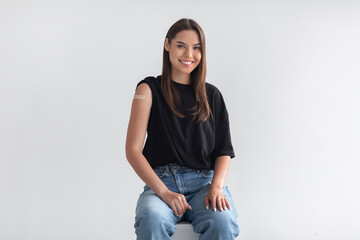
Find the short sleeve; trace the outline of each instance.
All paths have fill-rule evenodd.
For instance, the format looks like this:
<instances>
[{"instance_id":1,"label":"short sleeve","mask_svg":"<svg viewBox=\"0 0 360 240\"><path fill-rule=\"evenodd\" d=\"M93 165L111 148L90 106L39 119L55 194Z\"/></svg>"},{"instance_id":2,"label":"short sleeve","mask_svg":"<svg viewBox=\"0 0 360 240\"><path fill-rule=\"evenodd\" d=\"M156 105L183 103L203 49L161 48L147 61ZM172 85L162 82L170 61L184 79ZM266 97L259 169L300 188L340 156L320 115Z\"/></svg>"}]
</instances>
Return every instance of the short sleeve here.
<instances>
[{"instance_id":1,"label":"short sleeve","mask_svg":"<svg viewBox=\"0 0 360 240\"><path fill-rule=\"evenodd\" d=\"M234 159L235 155L233 148L231 139L230 126L229 117L227 109L222 95L220 91L216 91L214 98L214 112L213 110L215 121L215 149L213 153L213 157L216 158L219 156L229 156Z\"/></svg>"},{"instance_id":2,"label":"short sleeve","mask_svg":"<svg viewBox=\"0 0 360 240\"><path fill-rule=\"evenodd\" d=\"M149 86L151 90L152 94L153 101L156 95L157 96L158 92L157 94L155 83L154 80L156 79L153 77L146 77L146 78L137 83L135 90L136 92L136 90L140 84L145 83L147 83Z\"/></svg>"}]
</instances>

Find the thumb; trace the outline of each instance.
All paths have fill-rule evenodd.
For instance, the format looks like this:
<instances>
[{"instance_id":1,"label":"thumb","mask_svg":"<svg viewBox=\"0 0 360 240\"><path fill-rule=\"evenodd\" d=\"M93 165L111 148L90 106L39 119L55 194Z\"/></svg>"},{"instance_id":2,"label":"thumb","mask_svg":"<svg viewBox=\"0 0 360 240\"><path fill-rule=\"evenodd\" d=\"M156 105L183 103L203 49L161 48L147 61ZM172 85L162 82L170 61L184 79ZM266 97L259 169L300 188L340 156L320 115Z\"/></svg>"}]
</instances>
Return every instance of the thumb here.
<instances>
[{"instance_id":1,"label":"thumb","mask_svg":"<svg viewBox=\"0 0 360 240\"><path fill-rule=\"evenodd\" d=\"M192 210L192 209L188 202L185 200L186 206L187 209Z\"/></svg>"},{"instance_id":2,"label":"thumb","mask_svg":"<svg viewBox=\"0 0 360 240\"><path fill-rule=\"evenodd\" d=\"M188 204L187 207L187 209L192 210L191 206Z\"/></svg>"}]
</instances>

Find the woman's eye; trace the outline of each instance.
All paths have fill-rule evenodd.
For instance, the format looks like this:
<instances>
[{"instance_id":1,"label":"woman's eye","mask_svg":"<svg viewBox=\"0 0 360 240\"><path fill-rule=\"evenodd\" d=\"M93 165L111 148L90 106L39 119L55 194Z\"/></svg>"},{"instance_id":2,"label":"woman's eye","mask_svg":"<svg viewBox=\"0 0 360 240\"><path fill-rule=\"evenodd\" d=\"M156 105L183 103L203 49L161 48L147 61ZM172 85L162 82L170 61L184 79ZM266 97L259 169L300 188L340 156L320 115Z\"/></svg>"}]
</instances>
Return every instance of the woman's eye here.
<instances>
[{"instance_id":1,"label":"woman's eye","mask_svg":"<svg viewBox=\"0 0 360 240\"><path fill-rule=\"evenodd\" d=\"M200 50L200 47L194 47L195 50Z\"/></svg>"},{"instance_id":2,"label":"woman's eye","mask_svg":"<svg viewBox=\"0 0 360 240\"><path fill-rule=\"evenodd\" d=\"M184 46L182 45L177 45L178 48L184 48Z\"/></svg>"}]
</instances>

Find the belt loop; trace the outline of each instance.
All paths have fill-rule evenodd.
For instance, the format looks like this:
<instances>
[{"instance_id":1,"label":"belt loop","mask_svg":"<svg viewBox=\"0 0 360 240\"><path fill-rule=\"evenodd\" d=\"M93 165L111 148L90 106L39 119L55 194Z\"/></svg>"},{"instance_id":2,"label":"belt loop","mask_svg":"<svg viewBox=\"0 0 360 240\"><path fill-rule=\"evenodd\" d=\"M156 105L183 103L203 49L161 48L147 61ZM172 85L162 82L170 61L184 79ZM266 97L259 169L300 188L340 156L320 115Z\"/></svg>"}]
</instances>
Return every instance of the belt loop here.
<instances>
[{"instance_id":1,"label":"belt loop","mask_svg":"<svg viewBox=\"0 0 360 240\"><path fill-rule=\"evenodd\" d=\"M166 165L165 167L165 171L168 173L170 173L169 166L170 165Z\"/></svg>"}]
</instances>

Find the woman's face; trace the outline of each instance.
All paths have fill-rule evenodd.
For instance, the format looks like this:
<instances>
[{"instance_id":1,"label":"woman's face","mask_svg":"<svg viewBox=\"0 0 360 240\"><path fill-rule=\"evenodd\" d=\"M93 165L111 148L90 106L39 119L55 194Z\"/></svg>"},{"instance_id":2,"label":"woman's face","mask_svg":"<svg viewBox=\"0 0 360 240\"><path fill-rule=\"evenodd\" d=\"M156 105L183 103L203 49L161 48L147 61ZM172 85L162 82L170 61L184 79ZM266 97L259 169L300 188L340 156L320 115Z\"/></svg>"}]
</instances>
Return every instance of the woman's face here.
<instances>
[{"instance_id":1,"label":"woman's face","mask_svg":"<svg viewBox=\"0 0 360 240\"><path fill-rule=\"evenodd\" d=\"M184 30L178 33L177 33L175 37L171 40L171 45L167 37L165 40L165 50L169 52L170 61L172 66L172 73L174 77L178 74L189 74L199 65L201 58L201 50L200 41L197 32L193 30Z\"/></svg>"}]
</instances>

